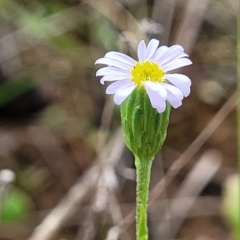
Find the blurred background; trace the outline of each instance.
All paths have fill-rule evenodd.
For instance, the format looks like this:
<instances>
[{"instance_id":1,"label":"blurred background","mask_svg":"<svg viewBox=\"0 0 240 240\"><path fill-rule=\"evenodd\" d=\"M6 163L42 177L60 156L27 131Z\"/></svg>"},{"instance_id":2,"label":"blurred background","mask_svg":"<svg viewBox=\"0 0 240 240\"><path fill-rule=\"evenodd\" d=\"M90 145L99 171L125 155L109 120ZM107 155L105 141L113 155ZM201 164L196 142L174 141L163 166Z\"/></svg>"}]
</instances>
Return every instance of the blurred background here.
<instances>
[{"instance_id":1,"label":"blurred background","mask_svg":"<svg viewBox=\"0 0 240 240\"><path fill-rule=\"evenodd\" d=\"M167 139L161 152L156 157L152 169L149 213L149 232L151 240L185 239L190 240L232 240L235 233L231 223L231 213L238 213L235 209L229 210L235 200L231 192L235 185L233 174L237 173L236 82L237 84L236 28L238 9L236 0L63 0L0 0L0 7L0 213L0 240L115 240L119 239L130 240L135 239L134 211L135 207L135 173L133 157L124 145L120 124L119 107L113 104L112 96L105 96L106 86L101 85L95 75L97 68L93 63L108 51L117 50L135 57L138 42L142 39L158 38L162 45L181 44L194 64L180 70L192 79L192 91L189 97L184 100L181 108L172 110Z\"/></svg>"}]
</instances>

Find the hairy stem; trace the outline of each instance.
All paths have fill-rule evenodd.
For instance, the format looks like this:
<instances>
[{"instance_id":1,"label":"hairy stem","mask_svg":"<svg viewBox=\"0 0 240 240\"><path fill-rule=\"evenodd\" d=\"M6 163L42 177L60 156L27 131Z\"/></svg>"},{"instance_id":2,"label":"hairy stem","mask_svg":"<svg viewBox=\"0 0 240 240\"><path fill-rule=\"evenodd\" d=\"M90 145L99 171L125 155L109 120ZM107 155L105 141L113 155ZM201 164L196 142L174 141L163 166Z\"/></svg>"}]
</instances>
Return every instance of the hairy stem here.
<instances>
[{"instance_id":1,"label":"hairy stem","mask_svg":"<svg viewBox=\"0 0 240 240\"><path fill-rule=\"evenodd\" d=\"M140 159L139 157L135 156L135 161L137 176L137 193L136 191L137 196L136 217L136 228L137 240L148 240L147 214L148 196L149 189L150 177L152 161L154 159Z\"/></svg>"}]
</instances>

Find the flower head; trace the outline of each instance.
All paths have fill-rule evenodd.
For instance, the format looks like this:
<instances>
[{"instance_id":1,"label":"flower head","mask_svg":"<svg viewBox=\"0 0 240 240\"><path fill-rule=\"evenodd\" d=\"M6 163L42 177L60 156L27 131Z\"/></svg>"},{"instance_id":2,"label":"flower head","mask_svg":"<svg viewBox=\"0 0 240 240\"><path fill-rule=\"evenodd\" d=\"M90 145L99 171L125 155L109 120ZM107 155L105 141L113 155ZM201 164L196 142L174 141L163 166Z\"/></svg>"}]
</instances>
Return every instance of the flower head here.
<instances>
[{"instance_id":1,"label":"flower head","mask_svg":"<svg viewBox=\"0 0 240 240\"><path fill-rule=\"evenodd\" d=\"M180 45L174 45L170 47L164 46L159 47L159 41L153 38L146 47L144 40L139 43L137 52L138 56L138 61L122 53L112 51L107 53L104 57L97 60L94 64L104 64L108 66L102 68L97 71L96 76L102 76L100 81L103 85L107 81L112 81L114 82L107 87L106 92L108 94L114 94L114 100L117 105L120 105L136 88L144 88L148 94L152 107L154 108L160 113L164 112L166 108L166 101L168 101L175 109L182 105L183 97L187 97L190 92L191 80L186 76L182 74L168 73L169 71L192 64L184 50Z\"/></svg>"}]
</instances>

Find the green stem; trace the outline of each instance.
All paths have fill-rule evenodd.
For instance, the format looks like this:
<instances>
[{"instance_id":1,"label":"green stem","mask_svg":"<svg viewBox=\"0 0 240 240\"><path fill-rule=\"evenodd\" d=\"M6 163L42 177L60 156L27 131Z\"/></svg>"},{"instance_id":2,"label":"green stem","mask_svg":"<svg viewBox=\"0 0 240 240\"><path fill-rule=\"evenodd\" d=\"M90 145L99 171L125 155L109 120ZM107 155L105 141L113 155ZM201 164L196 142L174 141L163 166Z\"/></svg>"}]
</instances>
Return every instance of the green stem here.
<instances>
[{"instance_id":1,"label":"green stem","mask_svg":"<svg viewBox=\"0 0 240 240\"><path fill-rule=\"evenodd\" d=\"M238 87L238 103L237 108L238 122L237 126L238 132L238 174L240 177L240 16L238 12L237 16L237 65ZM238 222L234 232L236 240L239 239L240 235L239 222ZM238 182L238 193L236 194L240 194L240 182ZM238 10L239 12L240 6L240 0L238 0ZM237 208L235 209L240 209L240 203L239 201L238 203L239 205L235 207ZM239 221L239 218L238 219Z\"/></svg>"},{"instance_id":2,"label":"green stem","mask_svg":"<svg viewBox=\"0 0 240 240\"><path fill-rule=\"evenodd\" d=\"M150 177L152 161L154 159L141 159L135 155L135 163L137 175L137 193L136 191L137 196L136 217L136 228L137 240L148 240L148 236L147 217L148 193L149 189Z\"/></svg>"},{"instance_id":3,"label":"green stem","mask_svg":"<svg viewBox=\"0 0 240 240\"><path fill-rule=\"evenodd\" d=\"M240 16L238 13L237 16L237 66L238 84L238 104L237 108L238 120L238 154L238 172L240 175ZM238 2L238 7L240 10L240 0Z\"/></svg>"}]
</instances>

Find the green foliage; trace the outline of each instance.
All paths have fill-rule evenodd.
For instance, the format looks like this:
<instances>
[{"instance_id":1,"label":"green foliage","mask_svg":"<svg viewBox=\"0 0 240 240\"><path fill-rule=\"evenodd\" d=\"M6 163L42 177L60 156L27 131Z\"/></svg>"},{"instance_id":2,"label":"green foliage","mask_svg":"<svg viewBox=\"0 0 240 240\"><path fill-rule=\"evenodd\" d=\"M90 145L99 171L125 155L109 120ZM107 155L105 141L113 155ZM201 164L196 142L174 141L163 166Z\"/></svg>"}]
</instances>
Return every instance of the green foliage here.
<instances>
[{"instance_id":1,"label":"green foliage","mask_svg":"<svg viewBox=\"0 0 240 240\"><path fill-rule=\"evenodd\" d=\"M119 36L119 34L113 26L108 20L104 18L100 18L100 20L98 21L96 21L92 24L92 28L90 29L92 34L92 38L94 39L96 38L102 43L106 50L118 49L117 48L117 44Z\"/></svg>"},{"instance_id":2,"label":"green foliage","mask_svg":"<svg viewBox=\"0 0 240 240\"><path fill-rule=\"evenodd\" d=\"M13 188L12 188L9 194L6 198L3 204L1 213L0 218L3 221L19 221L23 220L30 211L33 205L31 200L29 196L26 193L15 187Z\"/></svg>"},{"instance_id":3,"label":"green foliage","mask_svg":"<svg viewBox=\"0 0 240 240\"><path fill-rule=\"evenodd\" d=\"M30 193L36 191L40 189L44 189L44 187L47 187L49 183L49 181L47 181L48 175L48 174L47 170L43 168L39 168L39 169L31 167L27 167L27 168L23 170L18 173L18 178L19 186L23 189Z\"/></svg>"},{"instance_id":4,"label":"green foliage","mask_svg":"<svg viewBox=\"0 0 240 240\"><path fill-rule=\"evenodd\" d=\"M53 34L56 30L54 32L53 26L48 22L41 17L37 15L31 14L26 12L21 14L20 24L25 27L25 31L29 32L31 35L36 37L42 40L48 40Z\"/></svg>"},{"instance_id":5,"label":"green foliage","mask_svg":"<svg viewBox=\"0 0 240 240\"><path fill-rule=\"evenodd\" d=\"M233 234L235 240L239 240L240 238L240 189L239 176L235 175L228 178L225 185L225 192L224 197L223 208L224 214L228 222Z\"/></svg>"},{"instance_id":6,"label":"green foliage","mask_svg":"<svg viewBox=\"0 0 240 240\"><path fill-rule=\"evenodd\" d=\"M33 88L35 84L34 83L30 78L21 78L19 79L7 81L0 86L0 106L3 105L12 99L29 90Z\"/></svg>"}]
</instances>

